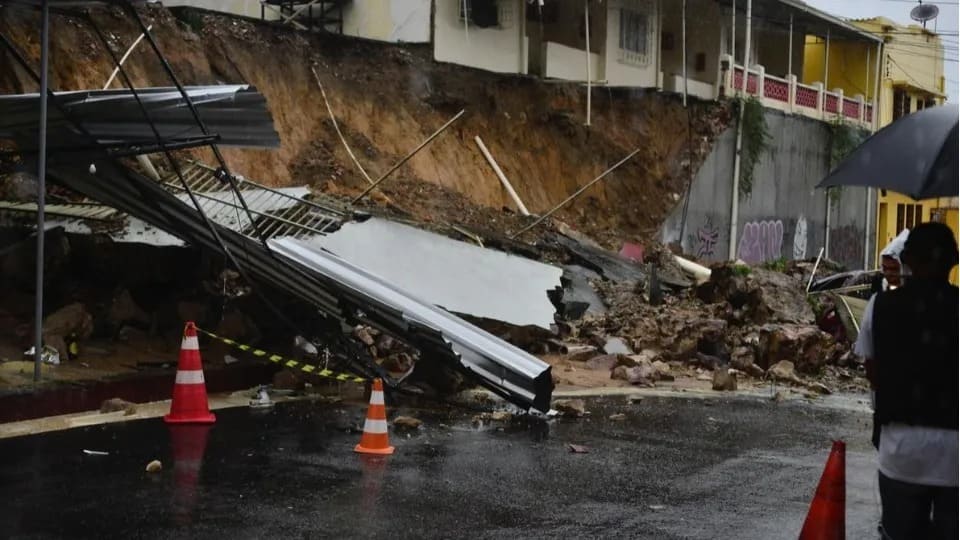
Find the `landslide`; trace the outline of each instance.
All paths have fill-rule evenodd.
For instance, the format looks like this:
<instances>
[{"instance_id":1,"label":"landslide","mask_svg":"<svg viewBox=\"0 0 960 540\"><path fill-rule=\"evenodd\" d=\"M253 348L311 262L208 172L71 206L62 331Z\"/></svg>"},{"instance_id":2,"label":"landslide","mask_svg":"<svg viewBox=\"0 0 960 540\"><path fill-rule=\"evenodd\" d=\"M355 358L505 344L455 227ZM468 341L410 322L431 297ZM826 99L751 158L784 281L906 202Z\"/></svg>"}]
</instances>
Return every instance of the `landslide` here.
<instances>
[{"instance_id":1,"label":"landslide","mask_svg":"<svg viewBox=\"0 0 960 540\"><path fill-rule=\"evenodd\" d=\"M648 242L678 200L717 136L729 123L729 110L722 104L695 102L686 110L675 96L637 90L594 88L591 127L584 126L585 92L579 85L550 83L529 77L500 75L432 61L430 47L374 43L332 35L300 32L264 23L186 8L173 12L157 5L140 8L179 79L186 84L252 83L265 95L282 142L278 150L224 149L227 160L234 172L270 185L307 184L336 196L355 195L367 185L338 140L310 67L315 65L341 128L361 163L375 179L459 110L467 110L463 117L383 184L386 197L419 221L482 224L501 231L514 230L526 221L501 209L515 209L473 141L479 134L532 213L546 211L637 147L640 153L555 216L612 248L624 241ZM92 31L79 21L56 15L51 20L51 82L56 90L101 89L113 67ZM38 16L25 10L0 10L0 29L38 66ZM118 56L140 33L128 16L113 7L89 11L92 17L104 30ZM137 86L170 86L154 54L144 42L125 64ZM9 93L36 91L36 86L7 53L0 53L0 92ZM209 152L197 150L197 156L212 162ZM369 203L388 206L383 195Z\"/></svg>"}]
</instances>

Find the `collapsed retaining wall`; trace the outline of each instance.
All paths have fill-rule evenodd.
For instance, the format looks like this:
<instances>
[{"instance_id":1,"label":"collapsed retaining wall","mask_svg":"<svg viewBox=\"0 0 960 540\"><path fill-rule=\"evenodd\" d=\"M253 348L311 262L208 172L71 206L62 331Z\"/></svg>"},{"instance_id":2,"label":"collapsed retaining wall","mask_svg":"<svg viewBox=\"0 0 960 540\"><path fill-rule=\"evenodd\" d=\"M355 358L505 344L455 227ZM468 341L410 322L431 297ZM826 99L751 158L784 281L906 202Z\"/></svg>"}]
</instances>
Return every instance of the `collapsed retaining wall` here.
<instances>
[{"instance_id":1,"label":"collapsed retaining wall","mask_svg":"<svg viewBox=\"0 0 960 540\"><path fill-rule=\"evenodd\" d=\"M815 257L827 239L827 193L814 187L829 173L830 127L823 122L767 111L765 116L772 139L770 152L763 157L755 170L753 191L749 197L741 197L737 230L737 257L749 263L756 264L783 258L789 260ZM728 128L718 139L693 181L684 225L682 200L663 224L660 235L665 243L680 243L684 251L703 261L713 262L727 259L730 239L732 173L735 150L735 128ZM867 209L865 188L844 188L831 202L828 257L852 269L863 268L864 252L873 253L875 240L875 207Z\"/></svg>"}]
</instances>

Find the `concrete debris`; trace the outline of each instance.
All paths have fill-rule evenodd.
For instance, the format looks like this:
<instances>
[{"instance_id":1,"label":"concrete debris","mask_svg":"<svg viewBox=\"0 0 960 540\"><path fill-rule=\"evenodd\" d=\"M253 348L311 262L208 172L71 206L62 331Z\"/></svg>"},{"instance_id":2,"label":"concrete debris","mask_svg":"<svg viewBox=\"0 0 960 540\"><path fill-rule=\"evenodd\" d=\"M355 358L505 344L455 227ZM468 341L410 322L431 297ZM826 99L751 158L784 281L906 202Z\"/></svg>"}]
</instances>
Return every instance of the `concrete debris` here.
<instances>
[{"instance_id":1,"label":"concrete debris","mask_svg":"<svg viewBox=\"0 0 960 540\"><path fill-rule=\"evenodd\" d=\"M771 400L777 403L784 402L787 398L787 394L786 392L782 390L778 390L771 398Z\"/></svg>"},{"instance_id":2,"label":"concrete debris","mask_svg":"<svg viewBox=\"0 0 960 540\"><path fill-rule=\"evenodd\" d=\"M84 449L82 454L93 456L109 456L109 452L104 451L92 450Z\"/></svg>"},{"instance_id":3,"label":"concrete debris","mask_svg":"<svg viewBox=\"0 0 960 540\"><path fill-rule=\"evenodd\" d=\"M561 416L571 418L580 418L586 414L585 403L583 399L563 399L554 401L553 407Z\"/></svg>"},{"instance_id":4,"label":"concrete debris","mask_svg":"<svg viewBox=\"0 0 960 540\"><path fill-rule=\"evenodd\" d=\"M614 421L621 421L626 419L626 414L622 413L616 413L609 416L608 419Z\"/></svg>"},{"instance_id":5,"label":"concrete debris","mask_svg":"<svg viewBox=\"0 0 960 540\"><path fill-rule=\"evenodd\" d=\"M605 314L606 306L591 284L591 281L603 279L598 273L578 265L565 265L563 269L563 273L561 278L562 290L558 298L551 298L556 306L561 317L566 320L577 320L586 315L595 316Z\"/></svg>"},{"instance_id":6,"label":"concrete debris","mask_svg":"<svg viewBox=\"0 0 960 540\"><path fill-rule=\"evenodd\" d=\"M156 473L162 471L163 467L161 461L157 460L153 460L146 465L145 471L149 473Z\"/></svg>"},{"instance_id":7,"label":"concrete debris","mask_svg":"<svg viewBox=\"0 0 960 540\"><path fill-rule=\"evenodd\" d=\"M712 377L712 389L716 391L737 391L737 379L735 374L731 373L729 369L720 367L714 370Z\"/></svg>"},{"instance_id":8,"label":"concrete debris","mask_svg":"<svg viewBox=\"0 0 960 540\"><path fill-rule=\"evenodd\" d=\"M710 280L697 288L697 294L700 299L710 304L727 303L736 311L742 311L742 319L758 324L777 322L813 325L815 321L814 313L806 299L803 286L799 280L779 272L753 267L743 270L732 263L712 266Z\"/></svg>"},{"instance_id":9,"label":"concrete debris","mask_svg":"<svg viewBox=\"0 0 960 540\"><path fill-rule=\"evenodd\" d=\"M135 404L120 398L113 398L106 400L101 404L100 411L102 413L109 413L121 411L125 411L124 415L127 416L136 414L137 409Z\"/></svg>"},{"instance_id":10,"label":"concrete debris","mask_svg":"<svg viewBox=\"0 0 960 540\"><path fill-rule=\"evenodd\" d=\"M571 453L589 453L589 448L585 446L581 445L572 444L568 444L568 447Z\"/></svg>"},{"instance_id":11,"label":"concrete debris","mask_svg":"<svg viewBox=\"0 0 960 540\"><path fill-rule=\"evenodd\" d=\"M782 360L788 360L793 363L798 371L810 374L818 373L824 365L834 362L841 355L836 343L830 335L813 326L790 324L768 325L761 326L758 350L758 363L761 367L770 366Z\"/></svg>"},{"instance_id":12,"label":"concrete debris","mask_svg":"<svg viewBox=\"0 0 960 540\"><path fill-rule=\"evenodd\" d=\"M618 355L633 355L633 350L621 338L616 337L607 339L607 340L602 350L607 354Z\"/></svg>"},{"instance_id":13,"label":"concrete debris","mask_svg":"<svg viewBox=\"0 0 960 540\"><path fill-rule=\"evenodd\" d=\"M588 369L601 370L610 370L617 366L619 359L619 355L606 354L593 357L585 363Z\"/></svg>"},{"instance_id":14,"label":"concrete debris","mask_svg":"<svg viewBox=\"0 0 960 540\"><path fill-rule=\"evenodd\" d=\"M353 329L353 337L360 341L363 345L368 346L375 346L375 339L371 334L370 329L362 326L359 326Z\"/></svg>"},{"instance_id":15,"label":"concrete debris","mask_svg":"<svg viewBox=\"0 0 960 540\"><path fill-rule=\"evenodd\" d=\"M793 362L786 360L782 360L773 365L767 370L767 374L776 380L788 382L801 383L800 378L796 375Z\"/></svg>"},{"instance_id":16,"label":"concrete debris","mask_svg":"<svg viewBox=\"0 0 960 540\"><path fill-rule=\"evenodd\" d=\"M653 382L657 375L656 370L649 364L641 364L631 367L620 365L615 367L611 372L611 379L625 380L631 384L652 387L654 386Z\"/></svg>"},{"instance_id":17,"label":"concrete debris","mask_svg":"<svg viewBox=\"0 0 960 540\"><path fill-rule=\"evenodd\" d=\"M833 393L831 389L824 384L819 382L811 382L806 385L808 389L821 395L829 395Z\"/></svg>"},{"instance_id":18,"label":"concrete debris","mask_svg":"<svg viewBox=\"0 0 960 540\"><path fill-rule=\"evenodd\" d=\"M418 429L422 426L423 422L416 418L408 416L398 416L393 421L394 428L402 430L414 430Z\"/></svg>"}]
</instances>

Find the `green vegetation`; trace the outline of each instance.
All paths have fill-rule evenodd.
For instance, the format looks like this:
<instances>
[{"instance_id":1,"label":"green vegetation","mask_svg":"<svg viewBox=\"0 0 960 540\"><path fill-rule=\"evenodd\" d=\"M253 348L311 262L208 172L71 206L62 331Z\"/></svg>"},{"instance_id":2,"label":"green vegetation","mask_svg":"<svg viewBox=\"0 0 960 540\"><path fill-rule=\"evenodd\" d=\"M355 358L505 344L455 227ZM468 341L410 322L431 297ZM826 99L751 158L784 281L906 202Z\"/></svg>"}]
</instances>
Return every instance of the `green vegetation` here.
<instances>
[{"instance_id":1,"label":"green vegetation","mask_svg":"<svg viewBox=\"0 0 960 540\"><path fill-rule=\"evenodd\" d=\"M743 109L741 163L739 188L741 197L749 197L753 190L755 169L764 153L769 151L771 138L765 119L763 106L756 97L751 96L737 101L739 107Z\"/></svg>"}]
</instances>

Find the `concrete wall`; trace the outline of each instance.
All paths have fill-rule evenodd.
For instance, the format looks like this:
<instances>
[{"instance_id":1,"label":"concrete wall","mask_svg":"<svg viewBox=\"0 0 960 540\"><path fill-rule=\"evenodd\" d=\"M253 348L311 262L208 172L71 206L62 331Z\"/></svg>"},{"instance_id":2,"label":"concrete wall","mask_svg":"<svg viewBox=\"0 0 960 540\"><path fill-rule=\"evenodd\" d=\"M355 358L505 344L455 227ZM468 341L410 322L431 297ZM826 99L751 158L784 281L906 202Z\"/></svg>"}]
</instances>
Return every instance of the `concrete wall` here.
<instances>
[{"instance_id":1,"label":"concrete wall","mask_svg":"<svg viewBox=\"0 0 960 540\"><path fill-rule=\"evenodd\" d=\"M542 76L552 78L580 81L585 81L587 76L586 68L585 53L584 49L577 49L553 42L544 42L541 48ZM602 55L590 52L591 68L590 75L592 80L603 80L603 70Z\"/></svg>"},{"instance_id":2,"label":"concrete wall","mask_svg":"<svg viewBox=\"0 0 960 540\"><path fill-rule=\"evenodd\" d=\"M346 35L390 42L417 43L426 43L430 41L430 21L432 4L432 0L364 0L360 2L347 2L343 8L343 33Z\"/></svg>"},{"instance_id":3,"label":"concrete wall","mask_svg":"<svg viewBox=\"0 0 960 540\"><path fill-rule=\"evenodd\" d=\"M435 3L434 24L434 60L441 62L447 62L500 73L527 73L527 40L524 29L525 20L524 11L524 0L497 0L500 13L500 25L496 27L480 28L472 24L465 29L463 21L459 19L458 2L451 0L440 0Z\"/></svg>"},{"instance_id":4,"label":"concrete wall","mask_svg":"<svg viewBox=\"0 0 960 540\"><path fill-rule=\"evenodd\" d=\"M729 26L730 18L724 15L719 3L707 0L690 0L687 5L687 74L689 79L713 85L717 82L719 74L719 62L722 51L722 38L724 26ZM663 6L663 20L664 48L662 52L662 70L666 79L673 75L682 77L683 69L682 8L681 2L664 1ZM703 70L697 70L697 55L704 55Z\"/></svg>"},{"instance_id":5,"label":"concrete wall","mask_svg":"<svg viewBox=\"0 0 960 540\"><path fill-rule=\"evenodd\" d=\"M737 232L737 257L751 263L759 263L781 258L796 259L815 257L825 242L827 197L825 192L813 188L828 173L829 129L825 123L771 111L766 114L768 128L773 138L771 152L756 166L753 193L747 198L741 197ZM685 228L681 238L682 200L661 229L662 240L667 243L680 242L685 252L707 262L726 260L729 246L730 211L735 132L732 128L719 137L712 151L698 172L692 184ZM844 188L832 206L830 217L830 244L829 257L851 268L863 268L865 248L869 254L874 250L875 204L867 220L866 190L862 188ZM869 234L866 239L864 228L869 221Z\"/></svg>"}]
</instances>

